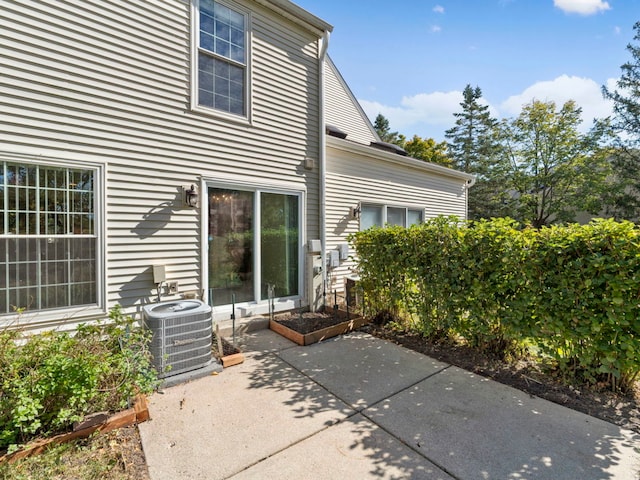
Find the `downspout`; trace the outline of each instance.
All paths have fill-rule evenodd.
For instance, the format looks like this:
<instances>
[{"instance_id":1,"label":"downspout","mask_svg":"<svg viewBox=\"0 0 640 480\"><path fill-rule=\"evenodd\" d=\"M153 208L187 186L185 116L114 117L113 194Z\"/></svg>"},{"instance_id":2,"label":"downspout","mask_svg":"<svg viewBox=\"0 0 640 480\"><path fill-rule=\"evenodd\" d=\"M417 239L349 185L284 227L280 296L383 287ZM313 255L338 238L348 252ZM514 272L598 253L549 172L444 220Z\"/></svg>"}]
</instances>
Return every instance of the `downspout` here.
<instances>
[{"instance_id":1,"label":"downspout","mask_svg":"<svg viewBox=\"0 0 640 480\"><path fill-rule=\"evenodd\" d=\"M469 204L469 192L470 188L474 186L477 180L477 176L473 176L471 179L467 180L466 185L466 196L465 200L466 206L465 210L466 210L465 220L469 220L468 208Z\"/></svg>"},{"instance_id":2,"label":"downspout","mask_svg":"<svg viewBox=\"0 0 640 480\"><path fill-rule=\"evenodd\" d=\"M323 303L326 297L327 280L326 245L326 147L325 112L325 61L329 43L330 32L325 30L321 39L321 43L319 55L319 204L319 222L321 245L322 278L323 284Z\"/></svg>"}]
</instances>

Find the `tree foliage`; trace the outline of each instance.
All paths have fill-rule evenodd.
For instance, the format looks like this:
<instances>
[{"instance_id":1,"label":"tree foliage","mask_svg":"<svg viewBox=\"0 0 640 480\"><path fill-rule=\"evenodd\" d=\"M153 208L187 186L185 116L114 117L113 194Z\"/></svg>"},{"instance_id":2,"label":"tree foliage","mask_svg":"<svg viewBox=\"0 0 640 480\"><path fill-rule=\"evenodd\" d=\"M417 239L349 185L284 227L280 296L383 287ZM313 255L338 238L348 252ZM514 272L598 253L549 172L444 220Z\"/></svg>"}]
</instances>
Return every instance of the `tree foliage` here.
<instances>
[{"instance_id":1,"label":"tree foliage","mask_svg":"<svg viewBox=\"0 0 640 480\"><path fill-rule=\"evenodd\" d=\"M431 138L425 138L415 135L409 140L402 134L390 131L390 125L388 119L381 114L378 114L374 123L374 128L383 142L391 143L399 146L404 149L410 157L419 159L449 167L453 166L452 160L448 155L446 142L437 142Z\"/></svg>"},{"instance_id":2,"label":"tree foliage","mask_svg":"<svg viewBox=\"0 0 640 480\"><path fill-rule=\"evenodd\" d=\"M627 47L632 59L621 66L621 75L616 84L616 88L611 90L603 86L603 96L614 102L614 115L612 121L612 126L618 134L616 144L616 148L611 157L611 161L615 171L615 188L608 199L608 213L616 217L636 220L640 219L640 21L634 24L635 35L632 42Z\"/></svg>"},{"instance_id":3,"label":"tree foliage","mask_svg":"<svg viewBox=\"0 0 640 480\"><path fill-rule=\"evenodd\" d=\"M482 92L479 87L472 88L468 83L463 91L463 100L460 104L462 111L453 114L456 119L455 126L445 132L445 136L449 141L449 149L454 161L456 168L468 173L483 173L496 149L496 144L494 132L498 123L490 114L488 105L481 104Z\"/></svg>"},{"instance_id":4,"label":"tree foliage","mask_svg":"<svg viewBox=\"0 0 640 480\"><path fill-rule=\"evenodd\" d=\"M427 161L428 162L439 164L448 167L453 167L453 162L448 153L447 142L437 142L432 138L422 138L418 135L414 135L413 138L405 142L402 146L410 157Z\"/></svg>"},{"instance_id":5,"label":"tree foliage","mask_svg":"<svg viewBox=\"0 0 640 480\"><path fill-rule=\"evenodd\" d=\"M504 122L502 134L503 145L502 154L507 161L508 187L510 196L509 203L514 217L537 228L559 221L573 221L580 211L596 214L602 209L602 200L608 186L607 180L611 173L611 167L607 159L610 150L603 146L608 134L607 123L598 121L588 133L581 133L578 129L581 122L581 108L573 101L568 101L557 111L555 103L535 100L523 107L521 114L513 120Z\"/></svg>"},{"instance_id":6,"label":"tree foliage","mask_svg":"<svg viewBox=\"0 0 640 480\"><path fill-rule=\"evenodd\" d=\"M374 128L382 141L388 143L397 144L404 143L404 137L397 132L391 132L390 127L389 120L384 116L382 114L378 114L375 119L374 124Z\"/></svg>"},{"instance_id":7,"label":"tree foliage","mask_svg":"<svg viewBox=\"0 0 640 480\"><path fill-rule=\"evenodd\" d=\"M476 175L476 184L469 192L468 217L472 219L487 217L500 216L504 214L504 204L502 188L504 184L503 174L504 170L500 164L501 158L497 153L499 148L497 133L498 121L490 116L489 107L481 103L482 92L479 87L472 88L468 83L463 91L463 100L460 104L461 111L453 114L456 119L455 126L446 131L445 136L448 141L448 148L455 168Z\"/></svg>"}]
</instances>

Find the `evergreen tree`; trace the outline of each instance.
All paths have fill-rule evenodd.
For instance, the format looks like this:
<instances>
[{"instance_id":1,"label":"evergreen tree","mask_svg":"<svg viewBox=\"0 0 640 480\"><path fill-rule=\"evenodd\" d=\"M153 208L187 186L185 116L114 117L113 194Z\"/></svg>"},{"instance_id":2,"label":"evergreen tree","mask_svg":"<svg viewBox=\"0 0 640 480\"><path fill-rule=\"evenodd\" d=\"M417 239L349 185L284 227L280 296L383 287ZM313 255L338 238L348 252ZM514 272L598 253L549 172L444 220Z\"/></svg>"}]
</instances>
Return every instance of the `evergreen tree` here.
<instances>
[{"instance_id":1,"label":"evergreen tree","mask_svg":"<svg viewBox=\"0 0 640 480\"><path fill-rule=\"evenodd\" d=\"M381 114L378 114L375 119L374 124L374 128L378 134L382 142L390 143L402 146L407 139L402 135L397 132L391 132L390 127L389 120Z\"/></svg>"},{"instance_id":2,"label":"evergreen tree","mask_svg":"<svg viewBox=\"0 0 640 480\"><path fill-rule=\"evenodd\" d=\"M614 102L614 115L612 121L612 126L618 135L615 143L616 148L610 160L614 169L614 184L615 188L607 200L607 214L622 219L628 219L638 221L640 217L640 21L634 24L635 35L633 39L635 43L631 43L626 47L632 58L621 66L622 73L613 91L603 86L603 95Z\"/></svg>"},{"instance_id":3,"label":"evergreen tree","mask_svg":"<svg viewBox=\"0 0 640 480\"><path fill-rule=\"evenodd\" d=\"M504 168L500 163L497 121L491 117L488 106L479 103L483 93L479 87L472 88L468 83L463 92L463 100L460 104L462 111L454 114L456 118L455 126L445 132L445 137L448 141L449 154L453 161L455 168L476 175L477 179L476 184L469 192L468 217L473 219L503 216L505 204L503 181Z\"/></svg>"}]
</instances>

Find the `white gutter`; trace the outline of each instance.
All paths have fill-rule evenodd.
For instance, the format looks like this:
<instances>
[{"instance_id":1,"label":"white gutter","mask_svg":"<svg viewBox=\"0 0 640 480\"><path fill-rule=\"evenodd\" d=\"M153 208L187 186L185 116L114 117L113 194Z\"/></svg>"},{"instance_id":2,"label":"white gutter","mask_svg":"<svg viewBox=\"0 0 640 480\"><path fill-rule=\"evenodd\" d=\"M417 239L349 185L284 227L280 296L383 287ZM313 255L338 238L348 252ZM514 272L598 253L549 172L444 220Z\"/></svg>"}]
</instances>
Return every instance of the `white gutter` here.
<instances>
[{"instance_id":1,"label":"white gutter","mask_svg":"<svg viewBox=\"0 0 640 480\"><path fill-rule=\"evenodd\" d=\"M436 174L455 178L464 181L469 188L475 183L476 179L474 175L447 167L441 165L410 157L401 155L344 139L333 137L328 137L327 142L334 148L357 155L385 161L426 171Z\"/></svg>"},{"instance_id":2,"label":"white gutter","mask_svg":"<svg viewBox=\"0 0 640 480\"><path fill-rule=\"evenodd\" d=\"M321 252L323 287L323 301L326 297L326 284L327 280L326 255L326 143L325 110L325 63L329 42L329 38L330 34L329 30L325 30L321 39L321 46L319 54L319 173L319 218L319 222L321 246Z\"/></svg>"}]
</instances>

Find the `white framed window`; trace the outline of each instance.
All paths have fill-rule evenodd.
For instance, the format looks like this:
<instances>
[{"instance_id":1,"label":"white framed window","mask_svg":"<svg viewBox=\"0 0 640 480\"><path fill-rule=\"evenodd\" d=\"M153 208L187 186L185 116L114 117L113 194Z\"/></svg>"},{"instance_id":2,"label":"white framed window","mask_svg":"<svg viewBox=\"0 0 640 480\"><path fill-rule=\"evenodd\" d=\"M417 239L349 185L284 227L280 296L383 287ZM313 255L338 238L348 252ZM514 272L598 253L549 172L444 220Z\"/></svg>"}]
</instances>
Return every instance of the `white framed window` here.
<instances>
[{"instance_id":1,"label":"white framed window","mask_svg":"<svg viewBox=\"0 0 640 480\"><path fill-rule=\"evenodd\" d=\"M248 47L249 13L243 11L229 3L213 0L194 0L193 26L194 36L192 40L194 51L192 58L194 74L192 89L192 108L244 118L248 117L249 106L248 81L248 65L249 51Z\"/></svg>"},{"instance_id":2,"label":"white framed window","mask_svg":"<svg viewBox=\"0 0 640 480\"><path fill-rule=\"evenodd\" d=\"M103 225L99 203L99 194L102 172L98 167L18 160L4 160L0 158L0 209L2 213L0 229L0 315L48 311L100 307L103 298L101 274Z\"/></svg>"},{"instance_id":3,"label":"white framed window","mask_svg":"<svg viewBox=\"0 0 640 480\"><path fill-rule=\"evenodd\" d=\"M406 207L393 205L371 204L361 204L360 230L364 230L376 226L381 227L387 225L396 225L405 227L422 223L424 216L424 209L412 207Z\"/></svg>"}]
</instances>

